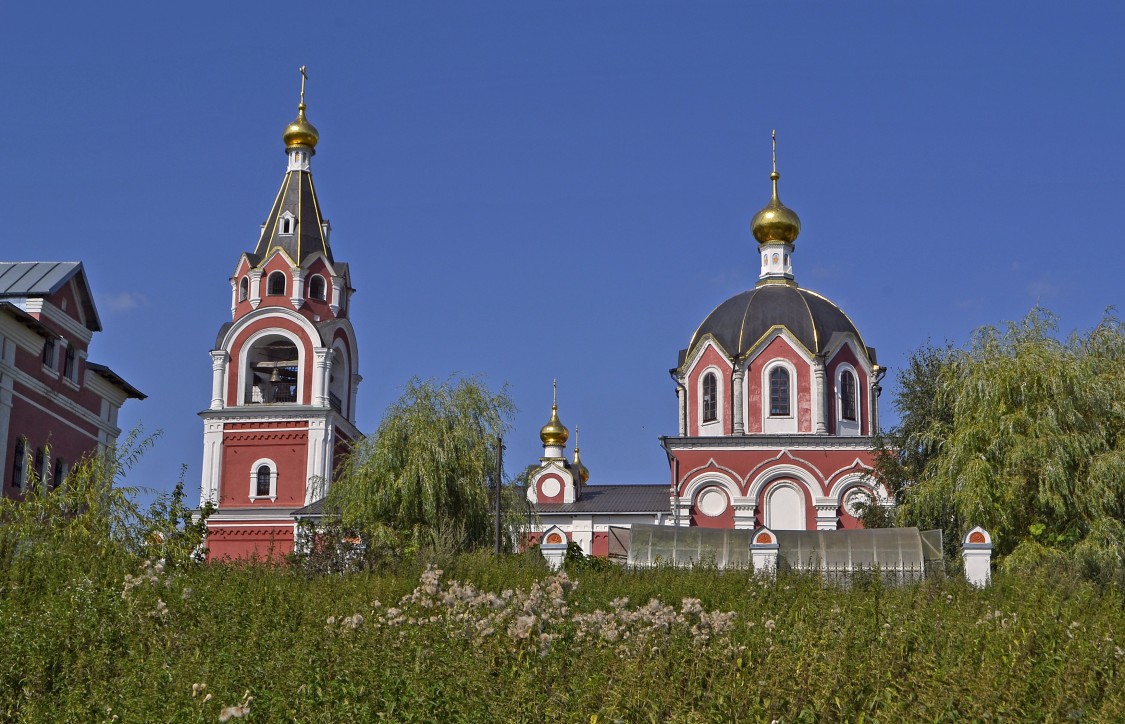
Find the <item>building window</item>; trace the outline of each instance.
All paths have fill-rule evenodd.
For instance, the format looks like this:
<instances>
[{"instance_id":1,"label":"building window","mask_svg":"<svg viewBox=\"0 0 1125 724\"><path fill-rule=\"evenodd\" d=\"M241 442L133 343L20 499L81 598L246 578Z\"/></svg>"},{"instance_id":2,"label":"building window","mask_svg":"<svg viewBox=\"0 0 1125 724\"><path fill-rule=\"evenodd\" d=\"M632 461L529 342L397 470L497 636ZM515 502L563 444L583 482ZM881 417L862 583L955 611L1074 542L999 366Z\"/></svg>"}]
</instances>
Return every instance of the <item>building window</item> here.
<instances>
[{"instance_id":1,"label":"building window","mask_svg":"<svg viewBox=\"0 0 1125 724\"><path fill-rule=\"evenodd\" d=\"M268 295L280 296L285 294L286 284L286 277L284 273L280 271L275 271L269 275L268 280L267 291Z\"/></svg>"},{"instance_id":2,"label":"building window","mask_svg":"<svg viewBox=\"0 0 1125 724\"><path fill-rule=\"evenodd\" d=\"M840 395L841 419L853 422L857 420L856 389L856 382L855 377L852 372L845 370L840 377Z\"/></svg>"},{"instance_id":3,"label":"building window","mask_svg":"<svg viewBox=\"0 0 1125 724\"><path fill-rule=\"evenodd\" d=\"M289 235L294 233L295 219L291 214L287 213L281 217L279 227L279 233L283 235Z\"/></svg>"},{"instance_id":4,"label":"building window","mask_svg":"<svg viewBox=\"0 0 1125 724\"><path fill-rule=\"evenodd\" d=\"M55 459L52 480L52 487L57 487L63 483L65 478L65 463L61 457Z\"/></svg>"},{"instance_id":5,"label":"building window","mask_svg":"<svg viewBox=\"0 0 1125 724\"><path fill-rule=\"evenodd\" d=\"M11 479L11 487L18 489L23 489L25 480L26 462L26 446L23 438L17 438L15 446Z\"/></svg>"},{"instance_id":6,"label":"building window","mask_svg":"<svg viewBox=\"0 0 1125 724\"><path fill-rule=\"evenodd\" d=\"M250 469L250 481L249 496L251 500L266 498L272 500L276 500L278 475L276 465L273 461L267 458L263 458L253 463Z\"/></svg>"},{"instance_id":7,"label":"building window","mask_svg":"<svg viewBox=\"0 0 1125 724\"><path fill-rule=\"evenodd\" d=\"M54 368L55 364L56 346L56 341L52 339L45 340L42 357L42 364L50 368Z\"/></svg>"},{"instance_id":8,"label":"building window","mask_svg":"<svg viewBox=\"0 0 1125 724\"><path fill-rule=\"evenodd\" d=\"M298 402L300 354L295 344L286 338L275 337L266 338L255 343L248 352L246 359L244 404L254 404L293 403Z\"/></svg>"},{"instance_id":9,"label":"building window","mask_svg":"<svg viewBox=\"0 0 1125 724\"><path fill-rule=\"evenodd\" d=\"M704 423L713 422L717 420L717 381L715 373L709 372L704 376L702 386L703 393L702 400L702 418Z\"/></svg>"},{"instance_id":10,"label":"building window","mask_svg":"<svg viewBox=\"0 0 1125 724\"><path fill-rule=\"evenodd\" d=\"M240 302L248 300L249 286L249 278L244 276L239 283L239 292L238 297Z\"/></svg>"},{"instance_id":11,"label":"building window","mask_svg":"<svg viewBox=\"0 0 1125 724\"><path fill-rule=\"evenodd\" d=\"M48 470L47 469L47 459L45 451L42 447L36 450L34 469L36 475L39 483L41 485L45 482Z\"/></svg>"},{"instance_id":12,"label":"building window","mask_svg":"<svg viewBox=\"0 0 1125 724\"><path fill-rule=\"evenodd\" d=\"M782 367L776 367L769 373L770 399L770 416L787 416L791 415L790 406L790 378L788 370Z\"/></svg>"},{"instance_id":13,"label":"building window","mask_svg":"<svg viewBox=\"0 0 1125 724\"><path fill-rule=\"evenodd\" d=\"M74 347L68 344L64 355L63 376L72 381L76 380L77 374L76 355Z\"/></svg>"},{"instance_id":14,"label":"building window","mask_svg":"<svg viewBox=\"0 0 1125 724\"><path fill-rule=\"evenodd\" d=\"M326 285L323 277L319 275L315 275L311 277L309 284L309 298L322 301L325 300Z\"/></svg>"}]
</instances>

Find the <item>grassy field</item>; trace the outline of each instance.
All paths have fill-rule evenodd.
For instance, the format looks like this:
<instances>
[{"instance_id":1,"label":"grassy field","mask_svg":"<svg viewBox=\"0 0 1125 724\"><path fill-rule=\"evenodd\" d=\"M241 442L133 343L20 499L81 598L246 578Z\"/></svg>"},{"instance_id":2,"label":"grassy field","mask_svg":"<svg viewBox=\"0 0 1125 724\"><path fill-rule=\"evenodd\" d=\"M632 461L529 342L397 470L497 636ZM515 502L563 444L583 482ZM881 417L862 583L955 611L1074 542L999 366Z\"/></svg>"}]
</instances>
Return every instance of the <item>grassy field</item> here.
<instances>
[{"instance_id":1,"label":"grassy field","mask_svg":"<svg viewBox=\"0 0 1125 724\"><path fill-rule=\"evenodd\" d=\"M747 573L708 570L586 571L554 577L536 556L467 556L413 562L383 573L317 577L269 566L166 565L96 546L59 554L8 548L0 560L0 718L31 721L540 721L756 721L1125 720L1125 614L1121 595L1069 578L997 574L992 587L979 592L954 579L895 589L872 583L843 591L809 578L756 579Z\"/></svg>"}]
</instances>

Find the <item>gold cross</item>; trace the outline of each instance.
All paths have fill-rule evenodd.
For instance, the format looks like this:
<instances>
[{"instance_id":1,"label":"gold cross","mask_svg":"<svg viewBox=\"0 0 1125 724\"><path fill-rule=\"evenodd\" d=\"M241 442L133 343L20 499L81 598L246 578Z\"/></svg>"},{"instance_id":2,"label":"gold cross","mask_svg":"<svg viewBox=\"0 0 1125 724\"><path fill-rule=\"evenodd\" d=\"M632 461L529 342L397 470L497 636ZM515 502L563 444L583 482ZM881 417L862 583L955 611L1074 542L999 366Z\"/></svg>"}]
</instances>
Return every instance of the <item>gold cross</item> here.
<instances>
[{"instance_id":1,"label":"gold cross","mask_svg":"<svg viewBox=\"0 0 1125 724\"><path fill-rule=\"evenodd\" d=\"M299 70L302 77L300 95L300 103L303 107L304 104L305 90L305 83L307 79L306 66L302 65Z\"/></svg>"}]
</instances>

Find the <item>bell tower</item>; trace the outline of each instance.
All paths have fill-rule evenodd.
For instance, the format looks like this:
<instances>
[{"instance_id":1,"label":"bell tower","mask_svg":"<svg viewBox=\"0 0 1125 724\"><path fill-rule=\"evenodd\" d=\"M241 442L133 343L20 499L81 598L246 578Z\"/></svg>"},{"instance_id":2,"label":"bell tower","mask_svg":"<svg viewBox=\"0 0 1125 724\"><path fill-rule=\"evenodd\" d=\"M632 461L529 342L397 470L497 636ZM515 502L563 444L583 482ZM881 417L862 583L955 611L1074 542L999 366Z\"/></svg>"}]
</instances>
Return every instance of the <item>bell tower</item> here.
<instances>
[{"instance_id":1,"label":"bell tower","mask_svg":"<svg viewBox=\"0 0 1125 724\"><path fill-rule=\"evenodd\" d=\"M293 512L323 497L340 458L361 435L355 425L355 406L358 383L358 351L349 312L351 288L348 264L335 260L330 243L331 224L323 217L309 166L320 135L306 117L305 91L306 73L303 66L297 118L282 133L288 168L252 251L241 253L231 278L231 320L221 326L211 356L213 377L209 409L200 413L205 429L200 503L212 502L217 508L208 522L207 544L211 558L284 555L292 550L295 532Z\"/></svg>"}]
</instances>

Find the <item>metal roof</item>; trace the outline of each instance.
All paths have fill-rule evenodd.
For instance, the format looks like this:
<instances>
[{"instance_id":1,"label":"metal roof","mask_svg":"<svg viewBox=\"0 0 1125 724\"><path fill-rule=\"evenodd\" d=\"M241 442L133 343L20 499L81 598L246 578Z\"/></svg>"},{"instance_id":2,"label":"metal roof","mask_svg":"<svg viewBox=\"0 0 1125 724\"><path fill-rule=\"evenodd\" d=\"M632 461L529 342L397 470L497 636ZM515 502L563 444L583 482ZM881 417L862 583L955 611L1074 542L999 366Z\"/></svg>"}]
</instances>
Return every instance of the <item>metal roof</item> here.
<instances>
[{"instance_id":1,"label":"metal roof","mask_svg":"<svg viewBox=\"0 0 1125 724\"><path fill-rule=\"evenodd\" d=\"M89 362L87 359L86 368L90 371L99 375L125 392L128 397L141 400L146 399L147 396L131 385L105 365Z\"/></svg>"},{"instance_id":2,"label":"metal roof","mask_svg":"<svg viewBox=\"0 0 1125 724\"><path fill-rule=\"evenodd\" d=\"M81 262L0 262L0 297L47 297L59 291L68 281L77 276L81 288L79 301L84 307L86 319L86 327L92 331L101 331L101 324Z\"/></svg>"},{"instance_id":3,"label":"metal roof","mask_svg":"<svg viewBox=\"0 0 1125 724\"><path fill-rule=\"evenodd\" d=\"M535 510L540 513L631 513L670 512L669 485L587 485L580 490L579 498L573 503L543 503L535 506Z\"/></svg>"}]
</instances>

